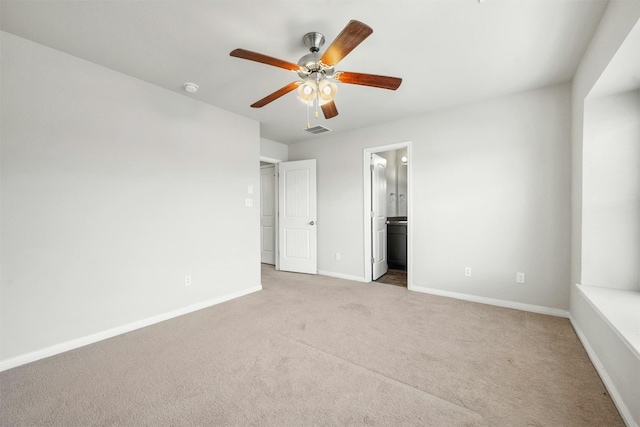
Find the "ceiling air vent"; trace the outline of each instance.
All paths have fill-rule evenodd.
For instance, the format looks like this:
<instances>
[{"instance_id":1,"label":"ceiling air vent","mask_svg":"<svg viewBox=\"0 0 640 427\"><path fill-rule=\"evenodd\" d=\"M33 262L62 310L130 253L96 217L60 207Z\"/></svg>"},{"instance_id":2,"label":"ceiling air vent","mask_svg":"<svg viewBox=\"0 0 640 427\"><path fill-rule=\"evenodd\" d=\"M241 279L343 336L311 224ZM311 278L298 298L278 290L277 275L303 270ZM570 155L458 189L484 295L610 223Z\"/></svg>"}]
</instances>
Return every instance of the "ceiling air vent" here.
<instances>
[{"instance_id":1,"label":"ceiling air vent","mask_svg":"<svg viewBox=\"0 0 640 427\"><path fill-rule=\"evenodd\" d=\"M313 127L304 129L307 132L313 134L318 134L328 132L332 130L323 126L319 125Z\"/></svg>"}]
</instances>

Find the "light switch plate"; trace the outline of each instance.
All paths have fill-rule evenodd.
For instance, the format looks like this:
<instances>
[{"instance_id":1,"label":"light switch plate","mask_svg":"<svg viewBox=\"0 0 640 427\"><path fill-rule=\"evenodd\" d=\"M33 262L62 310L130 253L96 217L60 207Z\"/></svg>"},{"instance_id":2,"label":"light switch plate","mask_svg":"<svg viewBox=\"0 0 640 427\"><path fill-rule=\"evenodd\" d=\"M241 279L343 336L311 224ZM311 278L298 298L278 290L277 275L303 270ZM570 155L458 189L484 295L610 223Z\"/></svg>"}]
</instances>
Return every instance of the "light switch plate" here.
<instances>
[{"instance_id":1,"label":"light switch plate","mask_svg":"<svg viewBox=\"0 0 640 427\"><path fill-rule=\"evenodd\" d=\"M246 198L245 201L245 206L248 207L253 207L253 199L251 198Z\"/></svg>"}]
</instances>

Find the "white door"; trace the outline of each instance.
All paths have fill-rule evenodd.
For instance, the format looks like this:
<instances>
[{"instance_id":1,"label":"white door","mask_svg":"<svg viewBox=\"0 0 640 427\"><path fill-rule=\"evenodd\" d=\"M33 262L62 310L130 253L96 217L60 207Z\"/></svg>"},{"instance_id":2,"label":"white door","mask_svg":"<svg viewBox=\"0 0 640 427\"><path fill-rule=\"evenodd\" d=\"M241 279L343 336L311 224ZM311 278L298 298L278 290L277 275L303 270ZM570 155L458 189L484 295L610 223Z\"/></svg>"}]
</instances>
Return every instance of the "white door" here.
<instances>
[{"instance_id":1,"label":"white door","mask_svg":"<svg viewBox=\"0 0 640 427\"><path fill-rule=\"evenodd\" d=\"M260 186L260 233L261 255L261 262L272 265L275 264L275 165L261 167Z\"/></svg>"},{"instance_id":2,"label":"white door","mask_svg":"<svg viewBox=\"0 0 640 427\"><path fill-rule=\"evenodd\" d=\"M371 212L372 248L372 280L376 280L388 271L387 258L387 249L386 210L387 204L386 195L387 191L386 172L386 159L372 153L371 158L371 177L372 201Z\"/></svg>"},{"instance_id":3,"label":"white door","mask_svg":"<svg viewBox=\"0 0 640 427\"><path fill-rule=\"evenodd\" d=\"M316 159L279 163L279 266L280 270L313 274L317 274L317 246L316 211Z\"/></svg>"}]
</instances>

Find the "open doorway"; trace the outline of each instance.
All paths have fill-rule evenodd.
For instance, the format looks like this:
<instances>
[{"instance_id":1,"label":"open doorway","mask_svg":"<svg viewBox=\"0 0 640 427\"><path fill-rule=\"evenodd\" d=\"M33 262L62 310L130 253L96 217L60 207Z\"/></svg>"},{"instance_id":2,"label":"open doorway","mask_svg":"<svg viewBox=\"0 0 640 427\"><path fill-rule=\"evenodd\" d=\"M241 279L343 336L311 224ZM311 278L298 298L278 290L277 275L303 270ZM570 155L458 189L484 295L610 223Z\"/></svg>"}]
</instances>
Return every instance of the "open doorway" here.
<instances>
[{"instance_id":1,"label":"open doorway","mask_svg":"<svg viewBox=\"0 0 640 427\"><path fill-rule=\"evenodd\" d=\"M317 223L316 166L316 160L312 159L284 162L260 157L260 233L261 265L274 265L276 270L312 274L317 274Z\"/></svg>"},{"instance_id":2,"label":"open doorway","mask_svg":"<svg viewBox=\"0 0 640 427\"><path fill-rule=\"evenodd\" d=\"M278 228L276 211L277 207L278 188L276 179L280 160L260 156L260 197L259 201L260 217L260 240L261 262L264 265L274 266L277 270L277 262Z\"/></svg>"},{"instance_id":3,"label":"open doorway","mask_svg":"<svg viewBox=\"0 0 640 427\"><path fill-rule=\"evenodd\" d=\"M411 252L410 220L411 202L411 142L389 145L364 149L364 168L365 246L365 276L367 280L410 288Z\"/></svg>"},{"instance_id":4,"label":"open doorway","mask_svg":"<svg viewBox=\"0 0 640 427\"><path fill-rule=\"evenodd\" d=\"M276 256L276 244L275 240L276 234L276 203L275 195L276 181L275 164L260 161L260 239L261 263L275 266Z\"/></svg>"}]
</instances>

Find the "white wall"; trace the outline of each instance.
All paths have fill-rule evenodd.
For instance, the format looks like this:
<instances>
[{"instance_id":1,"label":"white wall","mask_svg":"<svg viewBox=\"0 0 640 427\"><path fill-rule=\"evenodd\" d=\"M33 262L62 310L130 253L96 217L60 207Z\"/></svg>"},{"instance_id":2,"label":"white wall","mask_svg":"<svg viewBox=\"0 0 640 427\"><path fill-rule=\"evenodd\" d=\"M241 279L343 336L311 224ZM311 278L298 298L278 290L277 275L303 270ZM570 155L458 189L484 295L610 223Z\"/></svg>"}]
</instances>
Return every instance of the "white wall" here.
<instances>
[{"instance_id":1,"label":"white wall","mask_svg":"<svg viewBox=\"0 0 640 427\"><path fill-rule=\"evenodd\" d=\"M260 156L271 159L275 160L286 161L288 160L288 146L284 144L280 143L264 138L260 138Z\"/></svg>"},{"instance_id":2,"label":"white wall","mask_svg":"<svg viewBox=\"0 0 640 427\"><path fill-rule=\"evenodd\" d=\"M594 253L598 238L604 235L597 232L594 221L597 217L594 202L602 199L594 181L599 173L594 162L599 139L594 132L604 124L595 122L587 124L586 120L605 116L601 113L611 107L597 101L586 110L585 101L593 87L640 18L640 1L611 0L579 65L572 84L572 239L571 280L573 284L594 280L593 285L604 286L611 284L605 271L598 267L611 258L607 255ZM572 322L590 356L628 426L640 424L640 416L636 378L640 375L640 360L603 315L596 307L597 301L589 302L576 286L571 286L571 298L570 311ZM625 190L617 183L603 183L617 194ZM603 155L615 155L619 151L615 146L615 142L610 142L612 151L604 150ZM613 99L613 104L620 107L620 100ZM625 174L624 180L631 178L631 174ZM633 313L629 313L629 319L633 319ZM614 133L614 128L610 126L609 131ZM614 253L620 254L618 247ZM607 167L604 172L613 170ZM605 259L596 259L602 255Z\"/></svg>"},{"instance_id":3,"label":"white wall","mask_svg":"<svg viewBox=\"0 0 640 427\"><path fill-rule=\"evenodd\" d=\"M408 164L401 161L402 157L407 156L407 147L397 150L397 200L397 212L398 216L407 216L408 202L407 198L408 196L408 184L407 180L408 168Z\"/></svg>"},{"instance_id":4,"label":"white wall","mask_svg":"<svg viewBox=\"0 0 640 427\"><path fill-rule=\"evenodd\" d=\"M415 117L342 134L330 135L289 146L289 159L317 158L318 162L318 269L346 275L364 277L362 152L364 148L408 141L412 141L412 164L413 212L408 213L413 228L413 285L422 287L566 310L569 304L570 211L570 86L563 84ZM517 271L527 273L527 285L515 284ZM473 268L473 277L464 279L463 273L465 265ZM342 261L336 261L332 255L341 251Z\"/></svg>"},{"instance_id":5,"label":"white wall","mask_svg":"<svg viewBox=\"0 0 640 427\"><path fill-rule=\"evenodd\" d=\"M407 216L407 195L408 191L407 184L407 164L401 162L402 157L407 155L407 148L405 147L400 149L376 153L387 160L387 165L386 169L387 175L387 216ZM390 198L390 193L394 193L394 197Z\"/></svg>"},{"instance_id":6,"label":"white wall","mask_svg":"<svg viewBox=\"0 0 640 427\"><path fill-rule=\"evenodd\" d=\"M583 242L582 229L582 214L583 202L582 198L583 180L583 138L584 116L584 102L593 87L640 17L640 0L611 0L577 69L572 84L572 223L572 230L571 283L582 283L582 246Z\"/></svg>"},{"instance_id":7,"label":"white wall","mask_svg":"<svg viewBox=\"0 0 640 427\"><path fill-rule=\"evenodd\" d=\"M2 37L2 149L1 264L0 362L144 319L250 289L260 285L259 209L244 207L248 184L259 188L259 123L3 32ZM192 286L184 287L186 274L192 275Z\"/></svg>"},{"instance_id":8,"label":"white wall","mask_svg":"<svg viewBox=\"0 0 640 427\"><path fill-rule=\"evenodd\" d=\"M588 99L585 103L584 124L583 175L582 284L628 290L640 291L640 91L636 90L612 95Z\"/></svg>"}]
</instances>

